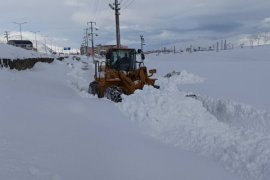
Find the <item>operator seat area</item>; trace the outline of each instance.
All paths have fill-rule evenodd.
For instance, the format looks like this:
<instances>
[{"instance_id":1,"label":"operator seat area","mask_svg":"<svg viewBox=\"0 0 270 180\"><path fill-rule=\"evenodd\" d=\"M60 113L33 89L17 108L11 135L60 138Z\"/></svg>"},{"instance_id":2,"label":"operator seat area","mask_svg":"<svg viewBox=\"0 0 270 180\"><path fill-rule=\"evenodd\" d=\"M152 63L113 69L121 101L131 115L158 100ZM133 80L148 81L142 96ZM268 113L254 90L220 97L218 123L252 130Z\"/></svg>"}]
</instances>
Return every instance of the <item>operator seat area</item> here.
<instances>
[{"instance_id":1,"label":"operator seat area","mask_svg":"<svg viewBox=\"0 0 270 180\"><path fill-rule=\"evenodd\" d=\"M118 71L128 71L135 70L136 60L136 55L133 51L129 50L117 49L113 51L112 51L110 55L109 63L112 69L114 69Z\"/></svg>"}]
</instances>

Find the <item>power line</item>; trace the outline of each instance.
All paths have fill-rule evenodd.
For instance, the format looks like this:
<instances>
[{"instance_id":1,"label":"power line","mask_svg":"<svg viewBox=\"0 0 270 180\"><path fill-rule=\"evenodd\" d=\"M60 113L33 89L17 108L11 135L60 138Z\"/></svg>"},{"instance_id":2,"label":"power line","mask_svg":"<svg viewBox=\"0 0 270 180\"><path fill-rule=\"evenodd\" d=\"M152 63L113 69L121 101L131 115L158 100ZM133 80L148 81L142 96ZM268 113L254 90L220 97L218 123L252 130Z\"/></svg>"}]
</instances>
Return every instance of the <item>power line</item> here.
<instances>
[{"instance_id":1,"label":"power line","mask_svg":"<svg viewBox=\"0 0 270 180\"><path fill-rule=\"evenodd\" d=\"M121 0L124 1L120 4L122 4L122 7L129 3L130 0Z\"/></svg>"},{"instance_id":2,"label":"power line","mask_svg":"<svg viewBox=\"0 0 270 180\"><path fill-rule=\"evenodd\" d=\"M123 10L127 9L130 5L134 3L135 0L131 0L129 4L127 4L124 8L123 6Z\"/></svg>"},{"instance_id":3,"label":"power line","mask_svg":"<svg viewBox=\"0 0 270 180\"><path fill-rule=\"evenodd\" d=\"M99 0L95 0L94 4L93 5L93 13L94 11L93 17L96 18L96 15L98 6Z\"/></svg>"},{"instance_id":4,"label":"power line","mask_svg":"<svg viewBox=\"0 0 270 180\"><path fill-rule=\"evenodd\" d=\"M94 20L98 21L101 26L105 20L109 15L110 11L100 10L102 11L97 11L97 13L98 13L96 17L98 17ZM109 4L111 4L111 0L108 0L107 2L102 1L103 2L104 2L104 8L106 3L106 6L108 1ZM102 5L103 8L103 3Z\"/></svg>"}]
</instances>

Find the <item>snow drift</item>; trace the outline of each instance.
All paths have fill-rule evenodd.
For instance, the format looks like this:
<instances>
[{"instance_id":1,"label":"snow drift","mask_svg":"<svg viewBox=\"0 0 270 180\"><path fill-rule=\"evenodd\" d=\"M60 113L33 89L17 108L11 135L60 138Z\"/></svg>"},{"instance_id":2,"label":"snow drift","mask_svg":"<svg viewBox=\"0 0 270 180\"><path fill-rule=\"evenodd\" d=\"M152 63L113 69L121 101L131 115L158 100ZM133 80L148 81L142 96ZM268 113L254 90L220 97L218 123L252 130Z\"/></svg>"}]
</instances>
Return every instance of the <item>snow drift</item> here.
<instances>
[{"instance_id":1,"label":"snow drift","mask_svg":"<svg viewBox=\"0 0 270 180\"><path fill-rule=\"evenodd\" d=\"M125 97L122 104L117 105L130 120L139 124L145 131L145 133L166 143L187 150L199 153L217 160L223 164L227 169L238 174L244 178L248 179L265 180L269 178L270 166L270 134L269 130L270 124L270 114L266 112L260 111L248 106L233 102L215 99L198 95L196 99L187 97L185 92L180 91L178 85L188 83L202 82L203 78L191 74L184 71L181 75L168 78L161 78L159 82L163 88L157 90L147 86L143 91L138 91L133 95Z\"/></svg>"}]
</instances>

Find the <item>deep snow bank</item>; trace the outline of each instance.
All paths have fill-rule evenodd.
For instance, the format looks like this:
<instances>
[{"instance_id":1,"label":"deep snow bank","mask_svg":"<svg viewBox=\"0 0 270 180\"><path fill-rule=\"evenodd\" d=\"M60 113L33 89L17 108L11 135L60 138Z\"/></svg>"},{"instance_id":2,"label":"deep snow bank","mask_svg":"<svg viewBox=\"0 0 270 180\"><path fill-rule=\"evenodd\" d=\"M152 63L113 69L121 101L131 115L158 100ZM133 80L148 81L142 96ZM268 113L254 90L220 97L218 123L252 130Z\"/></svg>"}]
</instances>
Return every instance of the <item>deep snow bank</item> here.
<instances>
[{"instance_id":1,"label":"deep snow bank","mask_svg":"<svg viewBox=\"0 0 270 180\"><path fill-rule=\"evenodd\" d=\"M51 59L51 56L44 53L40 53L30 50L24 50L26 49L16 47L11 45L0 43L0 59L18 59L35 58L46 58L50 57Z\"/></svg>"},{"instance_id":2,"label":"deep snow bank","mask_svg":"<svg viewBox=\"0 0 270 180\"><path fill-rule=\"evenodd\" d=\"M270 118L269 113L256 110L248 106L227 101L217 100L206 97L200 96L197 99L185 97L186 93L179 91L178 84L194 83L204 81L200 77L190 74L184 71L181 76L175 76L171 78L161 78L158 82L162 87L159 91L151 87L145 87L143 91L138 91L133 95L124 97L123 103L116 105L133 121L140 124L144 129L146 134L161 140L166 143L176 146L182 149L193 151L215 159L222 163L228 169L247 179L260 180L265 180L269 178L270 172L270 135L269 130Z\"/></svg>"}]
</instances>

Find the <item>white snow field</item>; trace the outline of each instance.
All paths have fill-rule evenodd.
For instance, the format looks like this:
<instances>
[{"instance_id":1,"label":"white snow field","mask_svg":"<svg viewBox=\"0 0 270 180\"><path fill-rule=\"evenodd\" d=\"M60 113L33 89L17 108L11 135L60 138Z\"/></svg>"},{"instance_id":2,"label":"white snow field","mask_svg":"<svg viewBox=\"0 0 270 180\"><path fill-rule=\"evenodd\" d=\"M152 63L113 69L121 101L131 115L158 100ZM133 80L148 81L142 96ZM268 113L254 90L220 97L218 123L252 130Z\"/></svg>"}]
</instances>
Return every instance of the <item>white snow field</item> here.
<instances>
[{"instance_id":1,"label":"white snow field","mask_svg":"<svg viewBox=\"0 0 270 180\"><path fill-rule=\"evenodd\" d=\"M158 90L151 87L145 87L143 91L138 90L132 96L123 96L123 102L116 104L105 99L99 99L87 93L89 82L93 80L93 65L86 59L82 62L67 60L62 62L56 61L51 64L37 63L32 70L19 71L0 68L0 179L15 180L26 180L30 179L43 180L129 179L134 180L199 180L203 179L212 180L268 180L270 176L270 134L269 93L269 87L268 78L270 74L269 46L251 49L247 48L218 52L201 52L190 54L148 55L145 64L151 68L157 67L158 84L162 87ZM174 70L181 73L168 78L162 76ZM196 93L196 98L186 97L185 94Z\"/></svg>"},{"instance_id":2,"label":"white snow field","mask_svg":"<svg viewBox=\"0 0 270 180\"><path fill-rule=\"evenodd\" d=\"M186 70L186 71L206 79L201 85L193 84L182 86L180 86L180 89L208 95L215 98L231 99L234 101L240 102L251 105L259 109L270 111L270 101L269 97L270 87L269 79L270 61L270 46L260 46L253 49L248 47L231 50L215 52L202 52L177 54L161 55L157 56L154 54L150 56L146 62L150 67L157 67L159 76L162 76L173 70L180 71Z\"/></svg>"}]
</instances>

